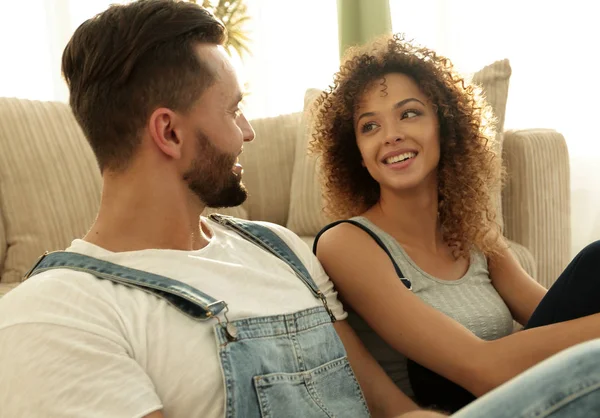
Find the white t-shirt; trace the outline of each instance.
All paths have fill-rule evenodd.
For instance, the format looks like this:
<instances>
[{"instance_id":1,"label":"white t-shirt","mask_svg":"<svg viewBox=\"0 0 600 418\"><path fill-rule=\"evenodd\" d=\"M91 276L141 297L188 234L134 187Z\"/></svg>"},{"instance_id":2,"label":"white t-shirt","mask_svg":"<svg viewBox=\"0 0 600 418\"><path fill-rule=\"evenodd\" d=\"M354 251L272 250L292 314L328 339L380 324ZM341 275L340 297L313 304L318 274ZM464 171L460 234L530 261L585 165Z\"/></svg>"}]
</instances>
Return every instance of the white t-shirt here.
<instances>
[{"instance_id":1,"label":"white t-shirt","mask_svg":"<svg viewBox=\"0 0 600 418\"><path fill-rule=\"evenodd\" d=\"M224 384L213 329L216 320L196 321L182 314L165 301L150 294L83 273L65 269L56 269L32 277L0 299L0 417L74 417L123 418L142 417L161 408L166 418L219 417L224 416ZM229 303L229 320L288 313L322 305L286 264L233 232L208 220L213 236L207 246L197 251L153 250L113 253L81 240L75 240L68 250L182 281L217 299ZM264 223L280 235L303 262L318 286L323 291L336 318L344 319L346 315L331 282L306 244L290 231L277 225Z\"/></svg>"}]
</instances>

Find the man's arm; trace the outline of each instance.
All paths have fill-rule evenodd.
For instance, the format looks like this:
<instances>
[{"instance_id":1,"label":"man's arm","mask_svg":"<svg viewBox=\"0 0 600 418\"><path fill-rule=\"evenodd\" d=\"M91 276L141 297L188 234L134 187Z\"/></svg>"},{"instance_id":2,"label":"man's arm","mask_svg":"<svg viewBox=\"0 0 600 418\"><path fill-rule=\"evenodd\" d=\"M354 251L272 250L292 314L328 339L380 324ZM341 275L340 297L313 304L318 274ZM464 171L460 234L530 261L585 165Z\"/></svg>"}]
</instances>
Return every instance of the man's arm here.
<instances>
[{"instance_id":1,"label":"man's arm","mask_svg":"<svg viewBox=\"0 0 600 418\"><path fill-rule=\"evenodd\" d=\"M0 382L0 403L4 416L72 416L129 418L140 417L162 418L162 404L149 377L136 361L128 355L124 347L91 331L85 331L60 325L43 323L17 324L0 330L0 368L2 375Z\"/></svg>"}]
</instances>

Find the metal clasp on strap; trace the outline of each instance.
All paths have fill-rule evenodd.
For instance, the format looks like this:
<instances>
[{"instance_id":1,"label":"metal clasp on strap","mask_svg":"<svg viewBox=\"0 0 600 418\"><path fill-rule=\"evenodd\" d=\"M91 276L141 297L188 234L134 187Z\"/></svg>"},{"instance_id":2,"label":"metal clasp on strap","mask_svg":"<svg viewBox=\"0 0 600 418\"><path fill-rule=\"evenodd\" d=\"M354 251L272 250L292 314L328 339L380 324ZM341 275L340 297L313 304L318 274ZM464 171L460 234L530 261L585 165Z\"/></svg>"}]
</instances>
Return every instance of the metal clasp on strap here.
<instances>
[{"instance_id":1,"label":"metal clasp on strap","mask_svg":"<svg viewBox=\"0 0 600 418\"><path fill-rule=\"evenodd\" d=\"M324 294L319 290L317 293L325 308L331 319L332 323L335 323L337 320L335 316L329 307L328 304L327 300Z\"/></svg>"},{"instance_id":2,"label":"metal clasp on strap","mask_svg":"<svg viewBox=\"0 0 600 418\"><path fill-rule=\"evenodd\" d=\"M33 272L38 266L41 262L49 253L47 250L45 253L40 256L32 267L27 271L23 277L23 280L25 280L29 278Z\"/></svg>"},{"instance_id":3,"label":"metal clasp on strap","mask_svg":"<svg viewBox=\"0 0 600 418\"><path fill-rule=\"evenodd\" d=\"M223 323L218 316L218 312L215 316L209 309L207 313L207 317L214 317L225 332L228 341L236 341L238 333L237 328L234 324L231 323L227 316L227 312L229 311L228 307L226 303L222 301L218 301L214 303L207 306L209 307L216 304L223 303L225 306L223 313L225 320Z\"/></svg>"}]
</instances>

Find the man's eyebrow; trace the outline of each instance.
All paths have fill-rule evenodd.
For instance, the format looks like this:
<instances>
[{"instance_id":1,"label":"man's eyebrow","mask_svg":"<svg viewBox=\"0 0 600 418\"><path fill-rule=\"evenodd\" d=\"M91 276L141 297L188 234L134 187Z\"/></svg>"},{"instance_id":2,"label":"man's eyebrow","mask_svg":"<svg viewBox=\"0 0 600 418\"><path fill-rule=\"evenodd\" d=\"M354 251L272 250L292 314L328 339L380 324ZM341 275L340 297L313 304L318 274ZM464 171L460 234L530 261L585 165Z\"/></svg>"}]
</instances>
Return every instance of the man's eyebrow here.
<instances>
[{"instance_id":1,"label":"man's eyebrow","mask_svg":"<svg viewBox=\"0 0 600 418\"><path fill-rule=\"evenodd\" d=\"M235 107L243 100L246 95L244 92L238 92L234 97L233 101L232 99L231 107Z\"/></svg>"}]
</instances>

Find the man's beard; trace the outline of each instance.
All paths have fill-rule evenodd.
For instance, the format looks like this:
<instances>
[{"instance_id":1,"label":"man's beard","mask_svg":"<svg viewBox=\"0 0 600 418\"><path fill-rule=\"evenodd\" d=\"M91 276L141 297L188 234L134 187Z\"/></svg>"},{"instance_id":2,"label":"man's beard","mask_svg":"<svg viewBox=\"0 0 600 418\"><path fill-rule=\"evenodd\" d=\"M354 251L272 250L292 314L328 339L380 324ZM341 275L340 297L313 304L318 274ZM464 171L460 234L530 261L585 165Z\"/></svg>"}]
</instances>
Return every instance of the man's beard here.
<instances>
[{"instance_id":1,"label":"man's beard","mask_svg":"<svg viewBox=\"0 0 600 418\"><path fill-rule=\"evenodd\" d=\"M207 207L216 208L233 207L241 204L247 199L247 191L239 176L232 172L237 156L220 151L211 141L208 137L200 132L197 132L197 156L192 162L190 169L185 173L184 177L191 191L195 193Z\"/></svg>"}]
</instances>

